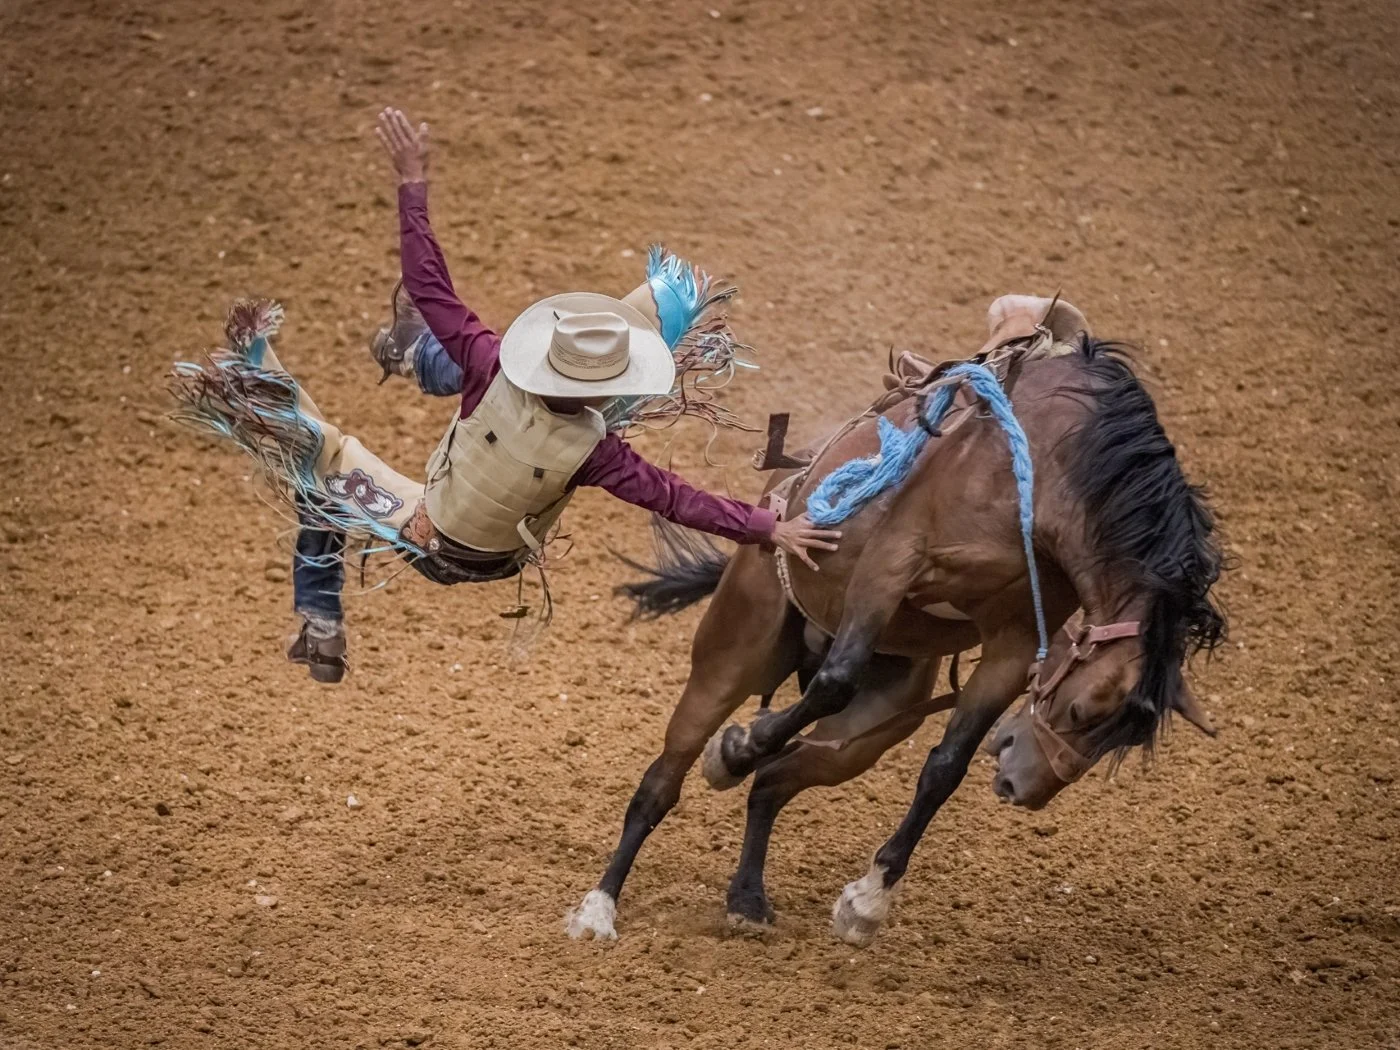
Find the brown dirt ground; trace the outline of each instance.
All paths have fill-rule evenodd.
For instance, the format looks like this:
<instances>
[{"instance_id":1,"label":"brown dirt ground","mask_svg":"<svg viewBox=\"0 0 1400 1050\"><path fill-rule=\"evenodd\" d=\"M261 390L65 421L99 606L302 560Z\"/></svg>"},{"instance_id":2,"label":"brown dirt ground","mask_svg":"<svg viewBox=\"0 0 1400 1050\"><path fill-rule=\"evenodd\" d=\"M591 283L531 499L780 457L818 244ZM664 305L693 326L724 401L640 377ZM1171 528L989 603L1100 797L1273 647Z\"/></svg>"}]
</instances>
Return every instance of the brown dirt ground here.
<instances>
[{"instance_id":1,"label":"brown dirt ground","mask_svg":"<svg viewBox=\"0 0 1400 1050\"><path fill-rule=\"evenodd\" d=\"M1392 2L1047 1L1016 12L963 0L776 3L464 3L13 0L0 11L0 316L6 329L0 439L0 646L0 1047L35 1047L672 1046L1378 1047L1400 1045L1400 895L1395 884L1400 722L1396 607L1400 400L1393 377L1400 109ZM722 890L737 856L743 794L709 794L698 781L640 857L611 948L566 941L559 920L598 876L684 676L694 616L633 628L608 590L623 574L605 547L646 550L645 516L592 492L572 512L577 551L556 573L560 622L525 669L503 669L505 587L441 591L408 577L352 605L355 674L341 689L318 688L279 656L290 618L276 515L256 501L241 461L160 421L167 363L212 342L233 296L264 291L287 302L284 352L326 408L409 467L426 457L445 407L376 381L360 344L396 270L391 185L368 132L375 107L391 100L435 125L434 215L461 288L497 324L536 297L566 287L628 288L653 237L743 282L742 328L764 357L733 402L753 415L790 408L810 436L867 400L889 344L937 353L970 349L995 293L1063 287L1106 334L1138 340L1190 469L1213 488L1240 565L1225 585L1235 641L1195 679L1224 730L1214 742L1181 730L1153 768L1094 774L1039 815L996 806L984 758L932 827L891 926L862 953L829 938L828 907L906 807L933 724L857 783L800 798L780 823L769 875L780 924L766 941L725 936ZM703 467L703 432L644 444L702 482L754 492L741 441L726 442L727 470Z\"/></svg>"}]
</instances>

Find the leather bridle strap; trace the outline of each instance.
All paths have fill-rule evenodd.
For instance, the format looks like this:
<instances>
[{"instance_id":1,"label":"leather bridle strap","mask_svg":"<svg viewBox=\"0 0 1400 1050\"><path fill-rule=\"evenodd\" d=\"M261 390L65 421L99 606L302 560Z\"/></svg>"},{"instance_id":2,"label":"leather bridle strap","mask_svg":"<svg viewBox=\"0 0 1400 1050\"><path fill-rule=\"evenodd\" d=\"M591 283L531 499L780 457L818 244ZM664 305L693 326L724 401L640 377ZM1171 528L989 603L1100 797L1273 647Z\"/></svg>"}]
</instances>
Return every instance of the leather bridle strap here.
<instances>
[{"instance_id":1,"label":"leather bridle strap","mask_svg":"<svg viewBox=\"0 0 1400 1050\"><path fill-rule=\"evenodd\" d=\"M1052 770L1061 781L1067 784L1077 781L1092 767L1093 762L1078 752L1052 728L1039 712L1033 708L1029 714L1034 739Z\"/></svg>"},{"instance_id":2,"label":"leather bridle strap","mask_svg":"<svg viewBox=\"0 0 1400 1050\"><path fill-rule=\"evenodd\" d=\"M1092 646L1105 642L1125 638L1138 636L1141 632L1141 621L1125 621L1102 626L1090 627L1084 636L1083 641Z\"/></svg>"},{"instance_id":3,"label":"leather bridle strap","mask_svg":"<svg viewBox=\"0 0 1400 1050\"><path fill-rule=\"evenodd\" d=\"M1065 631L1071 640L1069 653L1045 683L1040 682L1041 665L1037 664L1032 670L1032 680L1030 686L1030 699L1033 706L1042 698L1047 699L1052 696L1065 677L1079 664L1090 659L1099 645L1115 640L1139 636L1141 629L1140 621L1124 621L1108 625L1084 627L1077 635L1066 626Z\"/></svg>"},{"instance_id":4,"label":"leather bridle strap","mask_svg":"<svg viewBox=\"0 0 1400 1050\"><path fill-rule=\"evenodd\" d=\"M1051 726L1042 711L1049 703L1059 685L1076 666L1091 659L1099 645L1126 638L1138 637L1141 633L1141 621L1125 621L1102 626L1087 626L1077 634L1065 629L1071 640L1069 652L1047 681L1040 683L1040 665L1033 669L1029 692L1028 711L1034 738L1055 775L1067 784L1078 780L1092 767L1093 761L1080 753Z\"/></svg>"}]
</instances>

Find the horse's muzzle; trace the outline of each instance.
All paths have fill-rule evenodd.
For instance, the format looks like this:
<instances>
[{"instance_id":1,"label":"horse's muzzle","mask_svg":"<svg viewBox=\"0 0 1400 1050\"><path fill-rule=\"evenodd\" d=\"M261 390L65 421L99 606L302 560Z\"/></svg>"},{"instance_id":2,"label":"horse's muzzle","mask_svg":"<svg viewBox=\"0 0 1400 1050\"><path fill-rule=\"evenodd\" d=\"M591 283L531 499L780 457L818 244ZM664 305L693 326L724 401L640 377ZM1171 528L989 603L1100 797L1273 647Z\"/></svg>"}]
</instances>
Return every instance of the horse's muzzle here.
<instances>
[{"instance_id":1,"label":"horse's muzzle","mask_svg":"<svg viewBox=\"0 0 1400 1050\"><path fill-rule=\"evenodd\" d=\"M1043 765L1043 761L1027 727L1017 717L1007 719L997 728L985 746L985 751L997 760L997 768L992 785L993 791L1000 800L1022 808L1037 810L1043 808L1061 786Z\"/></svg>"}]
</instances>

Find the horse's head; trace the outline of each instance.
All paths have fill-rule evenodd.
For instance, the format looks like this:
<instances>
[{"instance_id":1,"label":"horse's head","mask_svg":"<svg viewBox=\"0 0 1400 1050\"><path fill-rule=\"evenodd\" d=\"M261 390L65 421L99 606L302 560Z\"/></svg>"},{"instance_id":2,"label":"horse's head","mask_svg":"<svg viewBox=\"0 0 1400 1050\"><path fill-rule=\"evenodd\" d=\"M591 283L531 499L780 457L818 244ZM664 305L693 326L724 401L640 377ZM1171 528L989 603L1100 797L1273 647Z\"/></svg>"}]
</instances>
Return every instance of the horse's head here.
<instances>
[{"instance_id":1,"label":"horse's head","mask_svg":"<svg viewBox=\"0 0 1400 1050\"><path fill-rule=\"evenodd\" d=\"M1150 747L1173 710L1209 734L1214 732L1181 674L1191 652L1214 649L1225 639L1227 624L1211 593L1224 565L1212 513L1202 491L1188 483L1150 397L1114 344L1084 338L1076 362L1085 381L1076 394L1088 412L1065 446L1067 492L1083 526L1061 530L1069 539L1057 553L1087 609L1109 609L1126 617L1122 622L1070 627L1056 636L1040 666L1034 669L1029 697L1022 709L1003 723L988 744L999 763L993 789L1001 798L1032 809L1042 806L1106 755L1122 756L1130 747Z\"/></svg>"},{"instance_id":2,"label":"horse's head","mask_svg":"<svg viewBox=\"0 0 1400 1050\"><path fill-rule=\"evenodd\" d=\"M987 745L999 762L992 789L1003 800L1032 809L1042 808L1063 788L1083 776L1104 755L1151 743L1168 711L1173 709L1204 732L1214 736L1214 729L1178 669L1166 691L1167 706L1153 702L1144 686L1144 665L1159 662L1144 659L1145 640L1139 621L1129 621L1105 626L1069 628L1057 635L1041 665L1034 670L1029 697L1020 711L1002 723Z\"/></svg>"}]
</instances>

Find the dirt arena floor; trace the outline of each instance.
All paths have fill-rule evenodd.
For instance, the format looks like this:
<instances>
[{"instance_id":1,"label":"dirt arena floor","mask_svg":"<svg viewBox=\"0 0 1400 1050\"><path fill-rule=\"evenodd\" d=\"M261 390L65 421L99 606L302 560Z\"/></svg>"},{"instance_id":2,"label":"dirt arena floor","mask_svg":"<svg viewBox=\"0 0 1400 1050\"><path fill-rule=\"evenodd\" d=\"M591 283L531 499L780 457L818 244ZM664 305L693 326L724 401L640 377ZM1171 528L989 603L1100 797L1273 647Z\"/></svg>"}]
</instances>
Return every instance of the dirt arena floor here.
<instances>
[{"instance_id":1,"label":"dirt arena floor","mask_svg":"<svg viewBox=\"0 0 1400 1050\"><path fill-rule=\"evenodd\" d=\"M0 467L0 1047L877 1047L1400 1047L1398 556L1400 397L1394 377L1400 128L1396 6L1383 0L1086 0L1017 5L889 0L655 2L14 0L0 8ZM738 854L744 794L711 794L697 776L644 852L620 904L616 945L569 942L560 919L601 874L635 781L659 747L698 614L632 627L610 588L626 575L606 550L647 551L646 516L593 491L570 512L577 549L555 572L559 620L526 667L505 659L510 584L445 592L409 576L351 604L353 674L342 687L318 687L281 656L292 623L281 520L258 500L241 458L164 422L163 372L215 340L232 297L264 292L287 304L282 354L328 411L413 471L451 411L399 384L380 387L362 346L397 271L392 182L369 129L386 102L433 124L432 212L459 287L493 324L554 290L631 288L654 238L743 284L737 324L762 356L729 403L751 415L792 410L798 439L817 434L869 400L889 345L943 355L974 350L996 293L1064 289L1106 335L1136 340L1188 469L1214 492L1238 566L1222 588L1235 625L1230 647L1193 677L1222 731L1213 741L1180 726L1153 767L1096 772L1037 815L997 805L982 757L917 853L893 920L868 951L829 936L830 904L904 812L935 723L856 783L801 797L780 820L768 877L780 921L765 940L728 936L722 894ZM755 494L747 440L726 440L712 469L697 425L641 446L704 484Z\"/></svg>"}]
</instances>

